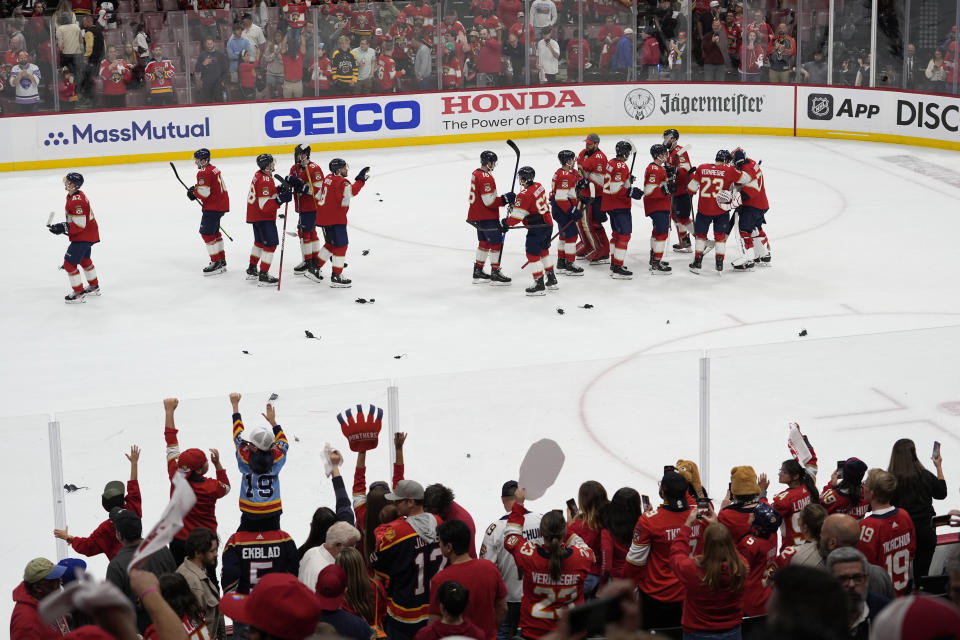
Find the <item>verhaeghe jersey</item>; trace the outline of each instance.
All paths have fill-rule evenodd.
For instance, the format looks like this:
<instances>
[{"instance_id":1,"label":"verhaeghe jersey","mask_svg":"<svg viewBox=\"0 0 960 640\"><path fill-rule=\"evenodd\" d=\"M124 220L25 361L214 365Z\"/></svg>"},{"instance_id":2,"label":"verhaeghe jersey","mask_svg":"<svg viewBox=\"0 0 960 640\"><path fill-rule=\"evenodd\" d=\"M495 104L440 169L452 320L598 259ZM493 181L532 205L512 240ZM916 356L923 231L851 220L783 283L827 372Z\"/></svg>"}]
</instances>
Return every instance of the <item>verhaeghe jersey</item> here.
<instances>
[{"instance_id":1,"label":"verhaeghe jersey","mask_svg":"<svg viewBox=\"0 0 960 640\"><path fill-rule=\"evenodd\" d=\"M66 218L68 225L68 236L70 241L96 243L100 241L98 225L89 203L83 191L77 190L73 195L67 195L65 208Z\"/></svg>"},{"instance_id":2,"label":"verhaeghe jersey","mask_svg":"<svg viewBox=\"0 0 960 640\"><path fill-rule=\"evenodd\" d=\"M492 174L482 169L477 169L472 172L469 198L468 221L499 220L499 208L506 205L503 198L496 194L496 184Z\"/></svg>"},{"instance_id":3,"label":"verhaeghe jersey","mask_svg":"<svg viewBox=\"0 0 960 640\"><path fill-rule=\"evenodd\" d=\"M872 512L861 521L860 530L860 538L857 547L866 557L870 563L885 568L891 578L897 597L907 594L912 572L912 564L916 551L916 537L912 520L907 512L894 506Z\"/></svg>"},{"instance_id":4,"label":"verhaeghe jersey","mask_svg":"<svg viewBox=\"0 0 960 640\"><path fill-rule=\"evenodd\" d=\"M224 593L235 592L248 595L262 577L271 573L289 573L296 577L299 572L299 558L296 545L290 535L280 530L261 532L238 531L229 537L224 547L222 557L223 566L221 580Z\"/></svg>"},{"instance_id":5,"label":"verhaeghe jersey","mask_svg":"<svg viewBox=\"0 0 960 640\"><path fill-rule=\"evenodd\" d=\"M733 166L718 164L702 164L692 173L687 187L690 194L699 192L697 207L699 213L708 216L718 216L729 212L721 208L716 199L717 193L722 190L729 190L731 186L737 179L739 173Z\"/></svg>"},{"instance_id":6,"label":"verhaeghe jersey","mask_svg":"<svg viewBox=\"0 0 960 640\"><path fill-rule=\"evenodd\" d=\"M479 554L480 558L489 560L495 563L499 570L507 588L507 602L520 602L522 598L523 584L512 553L504 547L504 542L509 514L505 514L500 519L489 525L485 533ZM539 530L541 514L525 511L521 534L523 538L535 544L542 544L542 539Z\"/></svg>"},{"instance_id":7,"label":"verhaeghe jersey","mask_svg":"<svg viewBox=\"0 0 960 640\"><path fill-rule=\"evenodd\" d=\"M670 567L670 549L673 542L679 535L689 515L689 508L682 511L673 511L662 507L651 512L642 514L635 525L632 542L627 553L624 576L632 579L644 594L662 602L681 602L684 596L684 588ZM702 524L696 521L691 528L690 549L690 558L701 550L702 542Z\"/></svg>"},{"instance_id":8,"label":"verhaeghe jersey","mask_svg":"<svg viewBox=\"0 0 960 640\"><path fill-rule=\"evenodd\" d=\"M273 457L273 466L270 473L258 474L252 470L249 463L253 448L243 437L244 427L240 413L234 413L233 418L233 438L237 462L242 478L239 502L240 511L253 517L281 515L282 509L279 474L286 461L289 445L281 426L277 425L273 429L275 440L271 449Z\"/></svg>"},{"instance_id":9,"label":"verhaeghe jersey","mask_svg":"<svg viewBox=\"0 0 960 640\"><path fill-rule=\"evenodd\" d=\"M413 625L425 623L429 616L429 582L445 563L437 539L429 541L420 536L406 518L399 518L384 526L375 551L372 555L371 564L377 576L386 581L387 603L387 614L399 622ZM440 524L440 519L428 513Z\"/></svg>"},{"instance_id":10,"label":"verhaeghe jersey","mask_svg":"<svg viewBox=\"0 0 960 640\"><path fill-rule=\"evenodd\" d=\"M200 202L204 211L224 212L229 211L229 197L220 170L212 165L208 164L197 171L195 190L195 195Z\"/></svg>"}]
</instances>

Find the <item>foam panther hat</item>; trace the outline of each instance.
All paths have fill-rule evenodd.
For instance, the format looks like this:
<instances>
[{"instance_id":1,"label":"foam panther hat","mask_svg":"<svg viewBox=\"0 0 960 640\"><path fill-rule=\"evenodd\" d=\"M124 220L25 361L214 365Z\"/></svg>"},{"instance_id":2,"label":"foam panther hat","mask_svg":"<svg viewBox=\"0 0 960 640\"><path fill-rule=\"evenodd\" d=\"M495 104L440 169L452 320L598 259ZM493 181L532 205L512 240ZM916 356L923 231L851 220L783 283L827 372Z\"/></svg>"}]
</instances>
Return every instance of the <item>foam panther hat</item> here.
<instances>
[{"instance_id":1,"label":"foam panther hat","mask_svg":"<svg viewBox=\"0 0 960 640\"><path fill-rule=\"evenodd\" d=\"M702 485L699 470L697 464L691 461L681 459L676 462L675 467L677 471L686 479L688 483L694 490L697 495L702 495Z\"/></svg>"},{"instance_id":2,"label":"foam panther hat","mask_svg":"<svg viewBox=\"0 0 960 640\"><path fill-rule=\"evenodd\" d=\"M357 414L355 418L352 409L348 409L337 415L337 419L340 424L342 432L347 439L351 450L357 452L364 452L377 447L379 434L382 428L383 408L378 408L371 404L366 415L359 403L356 407Z\"/></svg>"}]
</instances>

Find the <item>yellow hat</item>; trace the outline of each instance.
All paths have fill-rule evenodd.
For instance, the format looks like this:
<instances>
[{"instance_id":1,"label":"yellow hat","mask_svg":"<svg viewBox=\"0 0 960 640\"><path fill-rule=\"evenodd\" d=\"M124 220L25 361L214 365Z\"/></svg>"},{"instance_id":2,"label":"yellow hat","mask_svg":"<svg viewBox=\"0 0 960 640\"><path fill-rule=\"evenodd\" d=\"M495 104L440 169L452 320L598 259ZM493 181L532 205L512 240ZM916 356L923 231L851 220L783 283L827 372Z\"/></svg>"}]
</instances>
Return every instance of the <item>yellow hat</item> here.
<instances>
[{"instance_id":1,"label":"yellow hat","mask_svg":"<svg viewBox=\"0 0 960 640\"><path fill-rule=\"evenodd\" d=\"M731 471L731 495L748 496L757 495L761 493L756 472L751 466L736 466Z\"/></svg>"},{"instance_id":2,"label":"yellow hat","mask_svg":"<svg viewBox=\"0 0 960 640\"><path fill-rule=\"evenodd\" d=\"M675 465L677 472L683 476L698 495L702 493L702 486L698 466L694 461L682 460L677 460Z\"/></svg>"}]
</instances>

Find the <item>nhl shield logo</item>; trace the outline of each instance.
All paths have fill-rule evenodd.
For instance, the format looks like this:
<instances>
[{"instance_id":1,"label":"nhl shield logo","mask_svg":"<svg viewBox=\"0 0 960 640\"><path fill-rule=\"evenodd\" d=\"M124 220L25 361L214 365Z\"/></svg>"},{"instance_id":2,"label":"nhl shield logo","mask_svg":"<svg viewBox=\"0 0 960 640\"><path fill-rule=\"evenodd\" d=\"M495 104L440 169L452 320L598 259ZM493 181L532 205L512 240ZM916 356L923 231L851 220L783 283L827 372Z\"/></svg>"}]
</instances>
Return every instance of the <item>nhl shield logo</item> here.
<instances>
[{"instance_id":1,"label":"nhl shield logo","mask_svg":"<svg viewBox=\"0 0 960 640\"><path fill-rule=\"evenodd\" d=\"M810 94L808 97L808 117L812 120L830 120L833 116L833 96L829 94Z\"/></svg>"}]
</instances>

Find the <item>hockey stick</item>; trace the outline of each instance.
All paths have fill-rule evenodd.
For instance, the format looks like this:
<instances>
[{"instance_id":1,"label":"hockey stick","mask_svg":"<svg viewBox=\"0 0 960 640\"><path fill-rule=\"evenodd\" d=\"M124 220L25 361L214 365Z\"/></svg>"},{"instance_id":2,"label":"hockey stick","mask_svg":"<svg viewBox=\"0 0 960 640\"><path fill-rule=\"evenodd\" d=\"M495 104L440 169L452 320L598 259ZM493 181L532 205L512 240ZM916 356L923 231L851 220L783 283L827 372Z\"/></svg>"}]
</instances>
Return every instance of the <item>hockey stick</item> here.
<instances>
[{"instance_id":1,"label":"hockey stick","mask_svg":"<svg viewBox=\"0 0 960 640\"><path fill-rule=\"evenodd\" d=\"M285 246L286 228L288 217L288 213L289 201L285 203L283 218L284 216L283 231L281 235L281 254L279 263L278 280L277 290L280 291L282 280L282 270ZM283 177L275 173L273 177L292 190L292 186Z\"/></svg>"},{"instance_id":2,"label":"hockey stick","mask_svg":"<svg viewBox=\"0 0 960 640\"><path fill-rule=\"evenodd\" d=\"M515 166L510 193L514 192L519 167L520 157L520 151L516 143L513 140L509 139L505 142L515 152L516 158ZM505 231L502 231L501 246L498 256L497 262L498 266L502 260L503 246L505 239ZM512 202L508 207L507 218L511 215L513 208Z\"/></svg>"},{"instance_id":3,"label":"hockey stick","mask_svg":"<svg viewBox=\"0 0 960 640\"><path fill-rule=\"evenodd\" d=\"M47 221L46 226L51 226L55 213L54 211L51 211L48 216L48 220Z\"/></svg>"},{"instance_id":4,"label":"hockey stick","mask_svg":"<svg viewBox=\"0 0 960 640\"><path fill-rule=\"evenodd\" d=\"M189 191L189 188L185 184L180 177L176 168L172 160L169 164L173 171L176 178L185 189L185 190ZM232 243L234 240L224 228L220 224L219 229ZM201 208L203 204L197 201Z\"/></svg>"}]
</instances>

